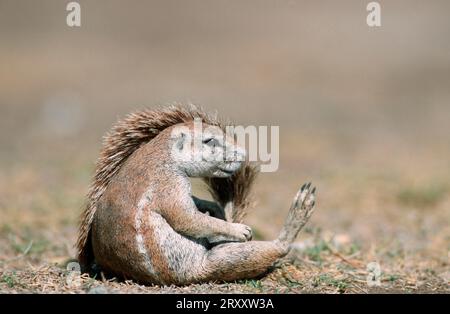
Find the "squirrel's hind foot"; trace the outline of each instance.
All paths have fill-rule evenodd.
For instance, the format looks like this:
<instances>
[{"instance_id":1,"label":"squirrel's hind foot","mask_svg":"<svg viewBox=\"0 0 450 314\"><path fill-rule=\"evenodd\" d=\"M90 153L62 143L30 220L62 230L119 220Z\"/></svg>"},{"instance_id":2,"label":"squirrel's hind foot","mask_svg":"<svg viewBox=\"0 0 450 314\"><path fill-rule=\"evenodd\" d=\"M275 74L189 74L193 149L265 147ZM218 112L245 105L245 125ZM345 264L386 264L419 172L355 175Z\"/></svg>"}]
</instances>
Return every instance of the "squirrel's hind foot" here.
<instances>
[{"instance_id":1,"label":"squirrel's hind foot","mask_svg":"<svg viewBox=\"0 0 450 314\"><path fill-rule=\"evenodd\" d=\"M289 212L282 230L277 240L286 245L290 245L294 241L297 236L299 232L308 221L312 214L314 210L315 202L315 196L316 188L311 185L311 183L305 183L298 191L292 202Z\"/></svg>"}]
</instances>

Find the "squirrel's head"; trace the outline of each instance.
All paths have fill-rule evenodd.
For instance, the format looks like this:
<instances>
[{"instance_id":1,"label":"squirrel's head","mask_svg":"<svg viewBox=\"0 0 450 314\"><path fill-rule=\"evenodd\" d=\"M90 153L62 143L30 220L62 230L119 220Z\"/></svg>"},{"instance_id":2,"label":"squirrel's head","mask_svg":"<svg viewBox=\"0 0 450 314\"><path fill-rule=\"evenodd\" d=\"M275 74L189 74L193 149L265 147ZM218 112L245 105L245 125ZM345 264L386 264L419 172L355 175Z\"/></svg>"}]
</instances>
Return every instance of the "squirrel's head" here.
<instances>
[{"instance_id":1,"label":"squirrel's head","mask_svg":"<svg viewBox=\"0 0 450 314\"><path fill-rule=\"evenodd\" d=\"M234 135L225 133L220 127L206 124L196 121L192 123L185 123L174 126L171 131L171 157L178 168L191 177L229 177L238 170L245 159L246 153L245 149L237 145Z\"/></svg>"}]
</instances>

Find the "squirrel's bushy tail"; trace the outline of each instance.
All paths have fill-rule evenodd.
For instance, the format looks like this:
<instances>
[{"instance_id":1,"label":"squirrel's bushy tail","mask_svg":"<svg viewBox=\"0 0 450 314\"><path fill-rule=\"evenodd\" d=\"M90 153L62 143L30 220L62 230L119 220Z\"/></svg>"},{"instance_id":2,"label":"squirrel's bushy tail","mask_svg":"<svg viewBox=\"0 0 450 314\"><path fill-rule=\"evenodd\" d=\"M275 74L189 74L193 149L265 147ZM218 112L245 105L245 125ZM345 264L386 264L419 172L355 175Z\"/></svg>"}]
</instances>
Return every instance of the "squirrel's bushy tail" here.
<instances>
[{"instance_id":1,"label":"squirrel's bushy tail","mask_svg":"<svg viewBox=\"0 0 450 314\"><path fill-rule=\"evenodd\" d=\"M105 136L103 140L103 146L96 167L94 179L87 196L87 204L81 218L77 243L78 259L83 268L89 267L93 260L93 255L90 237L91 226L96 210L97 203L103 194L112 178L119 170L126 159L142 145L149 142L163 130L176 124L189 122L196 118L200 118L203 123L220 126L224 129L226 125L214 116L208 114L201 109L193 105L173 105L168 107L152 110L148 109L135 112L128 115L117 123ZM235 222L241 222L249 205L249 193L259 168L245 161L241 169L230 178L208 178L204 179L214 199L223 206L231 206L231 219Z\"/></svg>"}]
</instances>

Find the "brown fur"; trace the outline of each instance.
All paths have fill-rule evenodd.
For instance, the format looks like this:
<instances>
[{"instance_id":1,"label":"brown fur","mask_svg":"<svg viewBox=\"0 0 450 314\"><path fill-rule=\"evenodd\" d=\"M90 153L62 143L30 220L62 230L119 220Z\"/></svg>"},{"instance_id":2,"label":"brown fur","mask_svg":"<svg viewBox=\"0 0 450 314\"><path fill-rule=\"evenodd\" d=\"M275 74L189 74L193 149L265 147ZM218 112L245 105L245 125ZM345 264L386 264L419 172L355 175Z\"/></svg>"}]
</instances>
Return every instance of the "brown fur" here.
<instances>
[{"instance_id":1,"label":"brown fur","mask_svg":"<svg viewBox=\"0 0 450 314\"><path fill-rule=\"evenodd\" d=\"M85 272L95 263L106 273L124 278L130 278L142 283L163 284L184 284L214 280L234 280L254 277L262 274L281 257L287 254L290 245L313 211L315 189L305 184L295 197L283 228L278 238L273 241L251 241L251 228L239 223L248 204L249 189L258 170L246 162L238 161L246 155L242 148L236 147L233 139L215 139L217 144L208 144L215 135L223 135L223 125L214 119L195 108L172 107L166 110L144 111L132 114L118 124L105 139L105 144L99 161L95 180L89 195L89 202L83 217L78 245L80 262ZM204 179L217 203L204 201L192 196L189 176L214 178ZM205 153L212 154L218 151L229 153L227 161L212 159L195 160L184 157L201 156ZM193 120L197 116L210 126L205 134L196 134ZM188 146L192 136L202 141L201 150Z\"/></svg>"},{"instance_id":2,"label":"brown fur","mask_svg":"<svg viewBox=\"0 0 450 314\"><path fill-rule=\"evenodd\" d=\"M169 107L155 110L145 110L132 113L116 124L104 138L103 145L97 164L93 182L88 193L88 201L80 222L79 235L77 242L78 258L82 266L87 266L93 262L93 256L91 238L91 228L99 199L101 198L113 176L120 170L123 164L131 154L144 144L149 142L163 130L169 127L180 123L189 122L198 116L205 123L224 127L224 123L195 106L174 105ZM241 222L249 205L248 195L258 171L254 165L246 162L241 169L230 178L217 178L205 179L213 196L222 205L232 201L233 207L232 217L234 222Z\"/></svg>"}]
</instances>

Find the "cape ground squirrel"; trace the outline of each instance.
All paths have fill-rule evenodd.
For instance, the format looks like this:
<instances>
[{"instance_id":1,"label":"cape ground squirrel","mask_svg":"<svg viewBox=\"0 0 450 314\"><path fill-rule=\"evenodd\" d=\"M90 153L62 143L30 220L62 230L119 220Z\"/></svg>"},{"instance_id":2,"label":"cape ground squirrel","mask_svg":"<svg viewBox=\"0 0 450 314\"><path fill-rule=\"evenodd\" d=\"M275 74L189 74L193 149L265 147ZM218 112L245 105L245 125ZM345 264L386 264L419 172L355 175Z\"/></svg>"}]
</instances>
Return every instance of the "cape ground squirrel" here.
<instances>
[{"instance_id":1,"label":"cape ground squirrel","mask_svg":"<svg viewBox=\"0 0 450 314\"><path fill-rule=\"evenodd\" d=\"M92 186L88 195L88 203L82 217L77 245L78 257L83 271L90 271L96 264L105 273L150 284L185 284L215 280L226 281L255 277L264 273L280 258L288 253L290 245L313 212L315 188L305 184L295 196L284 225L277 239L272 241L251 241L251 229L241 222L249 203L248 195L258 169L245 160L245 150L235 145L233 137L224 137L224 124L196 107L171 106L165 109L140 111L129 115L121 121L106 135ZM189 177L202 177L208 186L215 202L198 199L192 195ZM199 135L194 130L194 118L199 118L206 127ZM189 145L196 139L201 145ZM196 158L199 154L210 158Z\"/></svg>"}]
</instances>

